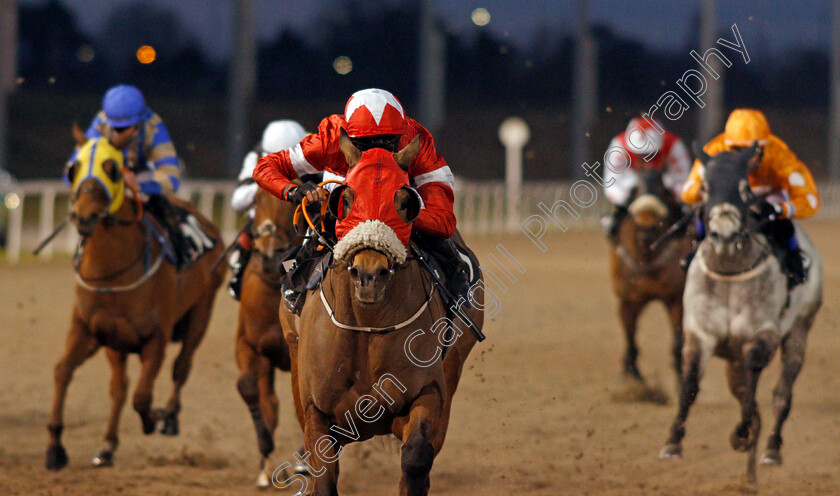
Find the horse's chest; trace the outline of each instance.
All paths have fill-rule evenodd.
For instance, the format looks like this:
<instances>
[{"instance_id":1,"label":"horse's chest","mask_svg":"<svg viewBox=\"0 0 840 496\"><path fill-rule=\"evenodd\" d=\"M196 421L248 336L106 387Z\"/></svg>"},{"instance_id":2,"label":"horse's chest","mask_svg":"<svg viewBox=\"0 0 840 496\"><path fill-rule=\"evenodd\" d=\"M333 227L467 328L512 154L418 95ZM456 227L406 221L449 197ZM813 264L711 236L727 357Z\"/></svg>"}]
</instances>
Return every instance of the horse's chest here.
<instances>
[{"instance_id":1,"label":"horse's chest","mask_svg":"<svg viewBox=\"0 0 840 496\"><path fill-rule=\"evenodd\" d=\"M157 331L159 327L157 323L159 319L155 307L142 312L135 312L130 309L117 306L92 306L86 310L82 307L82 315L89 315L85 322L90 332L102 345L113 349L135 351Z\"/></svg>"},{"instance_id":2,"label":"horse's chest","mask_svg":"<svg viewBox=\"0 0 840 496\"><path fill-rule=\"evenodd\" d=\"M760 332L769 331L780 332L780 315L784 302L784 288L758 278L754 281L735 283L715 280L708 277L690 277L684 295L684 328L689 332L699 332L719 340L727 338L750 339Z\"/></svg>"}]
</instances>

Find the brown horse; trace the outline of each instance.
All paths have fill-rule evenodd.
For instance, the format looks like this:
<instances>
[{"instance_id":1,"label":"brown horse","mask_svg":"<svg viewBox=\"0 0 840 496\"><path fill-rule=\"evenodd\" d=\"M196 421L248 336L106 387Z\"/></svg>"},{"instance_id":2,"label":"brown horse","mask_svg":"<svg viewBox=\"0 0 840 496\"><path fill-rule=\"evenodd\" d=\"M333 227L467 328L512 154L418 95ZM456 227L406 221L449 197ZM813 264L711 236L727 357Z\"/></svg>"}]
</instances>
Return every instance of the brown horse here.
<instances>
[{"instance_id":1,"label":"brown horse","mask_svg":"<svg viewBox=\"0 0 840 496\"><path fill-rule=\"evenodd\" d=\"M112 371L110 389L112 408L102 450L93 458L94 466L111 466L118 441L117 433L120 413L127 396L126 362L129 353L140 354L141 374L133 396L133 406L140 416L143 432L149 435L157 429L168 435L177 435L181 389L189 374L194 354L205 333L216 293L224 275L224 266L211 271L212 262L221 254L223 243L216 228L187 204L173 198L169 199L186 209L196 219L213 246L189 268L179 272L174 265L164 261L162 248L149 223L141 219L139 202L123 201L122 153L103 138L93 141L95 153L84 153L88 148L82 147L78 159L68 170L68 177L74 184L71 217L82 239L76 258L77 282L71 324L65 351L55 368L55 396L49 423L50 443L46 455L46 468L57 471L67 465L68 457L62 444L63 412L67 389L74 370L104 346ZM155 411L151 409L153 383L160 370L166 346L171 341L182 341L182 347L173 367L174 388L165 409Z\"/></svg>"},{"instance_id":2,"label":"brown horse","mask_svg":"<svg viewBox=\"0 0 840 496\"><path fill-rule=\"evenodd\" d=\"M278 401L274 388L275 368L288 372L291 366L289 352L278 317L278 311L282 298L280 279L283 275L282 262L284 251L300 243L300 237L296 235L293 225L294 205L259 189L255 197L255 214L252 224L252 235L255 241L254 251L244 275L236 338L236 358L240 371L237 387L251 414L257 434L258 447L262 457L257 485L262 488L268 487L271 473L267 471L267 459L274 450L273 435L278 423Z\"/></svg>"},{"instance_id":3,"label":"brown horse","mask_svg":"<svg viewBox=\"0 0 840 496\"><path fill-rule=\"evenodd\" d=\"M644 381L637 366L638 348L636 342L637 321L643 309L652 301L661 301L666 307L671 324L673 340L672 347L673 364L678 377L681 369L683 304L682 297L685 281L685 272L680 266L680 259L691 250L691 239L683 234L672 237L657 246L652 246L680 216L680 207L672 192L664 186L661 171L649 167L638 172L639 182L631 194L629 213L620 225L616 245L611 255L611 272L614 291L619 300L619 316L626 336L626 350L623 362L625 375L639 381Z\"/></svg>"},{"instance_id":4,"label":"brown horse","mask_svg":"<svg viewBox=\"0 0 840 496\"><path fill-rule=\"evenodd\" d=\"M313 495L337 495L338 461L347 444L391 433L402 442L400 495L423 495L428 494L432 464L445 439L453 397L466 359L476 340L459 319L450 320L434 281L415 259L399 259L373 237L359 236L355 249L339 251L339 245L354 234L356 228L336 245L336 259L320 287L309 292L300 317L296 317L281 306L281 321L292 359L292 386L297 414L304 431L305 452L303 456L314 478ZM403 221L410 222L419 210L419 200L405 187L395 193L394 206ZM419 149L417 140L398 153L378 170L383 174L394 174L398 164L405 169ZM351 168L370 164L368 157L372 150L361 153L342 135L341 147ZM476 292L474 285L468 314L480 329L483 324L483 292ZM350 212L358 193L347 187L341 194L344 215Z\"/></svg>"}]
</instances>

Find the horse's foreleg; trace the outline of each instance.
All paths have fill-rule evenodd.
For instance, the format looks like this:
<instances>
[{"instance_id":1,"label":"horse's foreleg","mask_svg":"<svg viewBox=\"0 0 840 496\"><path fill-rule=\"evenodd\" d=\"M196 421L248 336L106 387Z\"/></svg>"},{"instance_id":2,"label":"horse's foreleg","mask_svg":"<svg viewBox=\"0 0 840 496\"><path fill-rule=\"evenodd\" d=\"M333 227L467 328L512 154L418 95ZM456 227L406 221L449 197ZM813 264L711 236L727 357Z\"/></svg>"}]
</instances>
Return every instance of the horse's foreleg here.
<instances>
[{"instance_id":1,"label":"horse's foreleg","mask_svg":"<svg viewBox=\"0 0 840 496\"><path fill-rule=\"evenodd\" d=\"M126 372L126 364L127 354L108 348L106 352L112 371L110 390L112 405L108 426L104 440L104 446L93 459L93 465L97 467L105 467L113 465L113 456L118 444L118 429L120 414L124 405L127 395L128 380Z\"/></svg>"},{"instance_id":2,"label":"horse's foreleg","mask_svg":"<svg viewBox=\"0 0 840 496\"><path fill-rule=\"evenodd\" d=\"M776 419L775 424L768 440L766 451L760 462L766 465L780 465L782 461L780 450L783 442L781 433L783 425L788 417L791 409L792 399L792 387L804 363L807 333L810 325L803 327L797 327L781 342L781 354L782 368L779 380L774 390L774 397L773 406Z\"/></svg>"},{"instance_id":3,"label":"horse's foreleg","mask_svg":"<svg viewBox=\"0 0 840 496\"><path fill-rule=\"evenodd\" d=\"M628 300L622 299L620 303L619 314L622 325L624 329L626 341L626 350L623 362L624 374L639 381L643 380L637 366L638 348L636 342L637 321L640 314L645 305L644 303L634 302Z\"/></svg>"},{"instance_id":4,"label":"horse's foreleg","mask_svg":"<svg viewBox=\"0 0 840 496\"><path fill-rule=\"evenodd\" d=\"M251 346L238 335L236 345L236 359L241 373L237 383L237 388L249 411L256 430L258 446L261 455L260 472L257 479L257 485L261 488L267 488L270 482L270 472L271 468L267 466L267 459L274 450L273 429L269 429L266 424L264 414L261 410L260 399L260 390L258 380L260 358ZM269 361L263 357L266 362Z\"/></svg>"},{"instance_id":5,"label":"horse's foreleg","mask_svg":"<svg viewBox=\"0 0 840 496\"><path fill-rule=\"evenodd\" d=\"M214 290L193 306L187 317L187 326L181 349L173 365L172 377L173 383L173 390L165 409L158 411L159 430L162 434L173 436L179 434L178 414L181 408L180 396L181 390L189 375L194 355L207 329L215 295Z\"/></svg>"},{"instance_id":6,"label":"horse's foreleg","mask_svg":"<svg viewBox=\"0 0 840 496\"><path fill-rule=\"evenodd\" d=\"M749 483L756 483L756 448L761 424L756 399L756 390L760 374L771 360L778 345L777 333L770 331L761 332L754 340L744 346L744 381L741 403L742 414L740 423L737 425L730 438L731 444L736 451L745 451L749 452L747 472L747 479Z\"/></svg>"},{"instance_id":7,"label":"horse's foreleg","mask_svg":"<svg viewBox=\"0 0 840 496\"><path fill-rule=\"evenodd\" d=\"M435 456L440 448L433 445L431 441L435 438L436 431L440 428L439 422L443 406L443 399L438 388L434 386L427 386L413 402L409 414L408 423L403 427L402 438L403 443L401 461L402 476L400 482L400 496L424 496L428 494L430 483L430 473Z\"/></svg>"},{"instance_id":8,"label":"horse's foreleg","mask_svg":"<svg viewBox=\"0 0 840 496\"><path fill-rule=\"evenodd\" d=\"M659 457L663 459L679 458L682 454L681 442L685 434L685 426L689 410L695 400L699 390L699 382L702 377L714 347L713 343L702 341L693 333L688 333L683 348L683 366L681 378L678 413L671 427L669 439L660 452Z\"/></svg>"},{"instance_id":9,"label":"horse's foreleg","mask_svg":"<svg viewBox=\"0 0 840 496\"><path fill-rule=\"evenodd\" d=\"M330 424L326 415L310 403L306 407L304 415L304 443L305 451L302 455L297 453L295 455L299 463L306 465L308 472L314 476L314 484L311 496L338 496L337 483L339 472L339 458L344 451L338 439L331 435L329 429Z\"/></svg>"},{"instance_id":10,"label":"horse's foreleg","mask_svg":"<svg viewBox=\"0 0 840 496\"><path fill-rule=\"evenodd\" d=\"M683 337L682 321L684 312L682 299L681 296L667 303L668 313L671 324L673 340L672 341L672 354L674 368L679 379L682 369L682 359Z\"/></svg>"},{"instance_id":11,"label":"horse's foreleg","mask_svg":"<svg viewBox=\"0 0 840 496\"><path fill-rule=\"evenodd\" d=\"M56 365L54 371L55 393L48 429L50 436L50 441L46 455L45 467L50 470L58 470L66 466L68 462L67 454L61 442L61 436L63 429L63 413L68 385L75 369L98 350L99 344L88 332L83 322L74 315L73 322L66 343L65 352Z\"/></svg>"},{"instance_id":12,"label":"horse's foreleg","mask_svg":"<svg viewBox=\"0 0 840 496\"><path fill-rule=\"evenodd\" d=\"M153 384L160 370L164 355L165 344L162 332L154 332L154 337L143 346L140 352L141 366L141 373L133 397L133 407L140 416L144 434L151 434L155 431L156 420L152 414L151 408Z\"/></svg>"}]
</instances>

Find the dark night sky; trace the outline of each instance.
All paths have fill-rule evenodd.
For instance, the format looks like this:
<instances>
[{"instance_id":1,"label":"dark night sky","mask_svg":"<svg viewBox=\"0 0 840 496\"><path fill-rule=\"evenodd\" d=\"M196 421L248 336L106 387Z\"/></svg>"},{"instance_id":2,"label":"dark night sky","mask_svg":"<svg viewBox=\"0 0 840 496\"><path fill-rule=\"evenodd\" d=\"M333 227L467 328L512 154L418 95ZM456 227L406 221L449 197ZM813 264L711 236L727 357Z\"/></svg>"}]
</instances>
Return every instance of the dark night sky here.
<instances>
[{"instance_id":1,"label":"dark night sky","mask_svg":"<svg viewBox=\"0 0 840 496\"><path fill-rule=\"evenodd\" d=\"M738 1L718 0L718 23L721 31L736 23L745 39L755 40L763 45L762 52L783 57L789 48L827 47L829 43L831 0L785 0ZM563 34L570 33L575 27L574 16L575 0L473 0L454 2L438 0L437 7L448 28L456 32L480 29L470 21L470 14L475 8L484 7L491 13L491 22L485 28L518 44L527 44L539 29L548 29ZM674 50L684 47L687 39L696 39L694 34L688 32L699 6L699 1L651 0L591 0L592 20L606 23L619 33L647 43L656 50ZM232 1L223 0L144 0L162 8L173 10L213 59L220 60L227 55L231 42L231 29L229 21L233 12ZM315 41L317 19L330 14L340 2L333 0L255 0L257 36L263 40L272 39L280 29L291 29ZM121 5L134 3L138 0L60 0L77 14L80 25L87 32L97 35L112 9ZM41 4L47 0L19 0L26 4ZM399 0L382 0L391 4Z\"/></svg>"}]
</instances>

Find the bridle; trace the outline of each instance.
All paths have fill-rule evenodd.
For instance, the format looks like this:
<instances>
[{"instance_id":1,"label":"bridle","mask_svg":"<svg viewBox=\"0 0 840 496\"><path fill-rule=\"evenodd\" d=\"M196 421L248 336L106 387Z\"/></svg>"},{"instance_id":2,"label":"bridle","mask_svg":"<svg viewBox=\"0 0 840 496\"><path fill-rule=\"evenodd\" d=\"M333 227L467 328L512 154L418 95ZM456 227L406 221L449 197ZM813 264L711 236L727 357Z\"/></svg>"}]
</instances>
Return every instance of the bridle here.
<instances>
[{"instance_id":1,"label":"bridle","mask_svg":"<svg viewBox=\"0 0 840 496\"><path fill-rule=\"evenodd\" d=\"M149 279L159 268L165 256L165 241L159 233L156 238L161 247L160 251L155 261L150 265L150 252L152 229L150 222L144 216L143 207L137 190L133 186L129 186L133 194L133 203L134 217L130 219L122 219L109 210L110 202L101 209L84 218L80 218L73 210L69 216L70 220L80 226L90 228L101 222L125 226L139 224L144 235L144 248L139 255L124 267L104 275L91 278L84 277L80 270L81 261L85 247L94 229L84 232L77 229L81 238L76 248L73 258L73 266L76 273L77 284L83 288L98 293L109 293L130 291L137 288ZM126 285L105 287L93 286L88 283L112 279L126 273L142 262L144 261L145 268L144 273L140 278ZM73 206L82 194L92 194L97 191L98 185L82 183L78 189L71 194L71 203Z\"/></svg>"},{"instance_id":2,"label":"bridle","mask_svg":"<svg viewBox=\"0 0 840 496\"><path fill-rule=\"evenodd\" d=\"M274 260L284 260L291 251L297 248L290 245L295 235L287 229L280 228L276 223L270 220L266 220L257 226L252 223L248 230L254 240L267 238L272 242L283 248L275 249L273 254L269 255L255 244L253 250L258 256L261 267L259 271L254 271L263 282L273 287L280 287L280 279L283 274L283 270L271 270L271 262ZM280 234L285 232L285 237Z\"/></svg>"}]
</instances>

